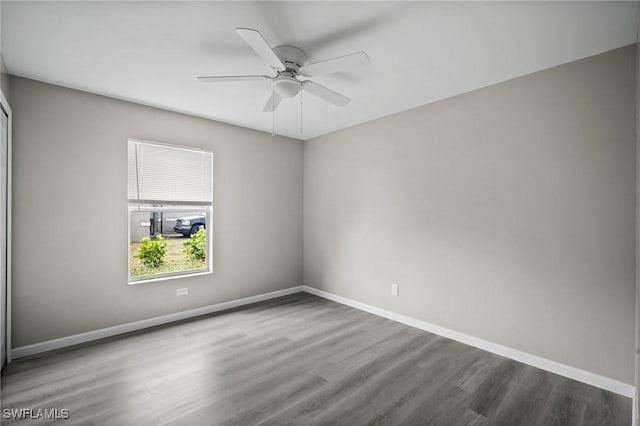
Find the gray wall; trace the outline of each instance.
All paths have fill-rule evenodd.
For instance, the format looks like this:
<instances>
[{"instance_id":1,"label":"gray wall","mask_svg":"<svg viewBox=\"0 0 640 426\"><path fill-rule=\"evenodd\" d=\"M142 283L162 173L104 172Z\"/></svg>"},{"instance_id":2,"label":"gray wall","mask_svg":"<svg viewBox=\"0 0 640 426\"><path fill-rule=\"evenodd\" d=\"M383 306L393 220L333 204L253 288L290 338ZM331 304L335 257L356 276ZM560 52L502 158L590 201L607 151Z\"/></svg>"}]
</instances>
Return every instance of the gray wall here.
<instances>
[{"instance_id":1,"label":"gray wall","mask_svg":"<svg viewBox=\"0 0 640 426\"><path fill-rule=\"evenodd\" d=\"M9 85L10 77L6 65L2 56L0 53L0 89L6 98L8 103L10 100Z\"/></svg>"},{"instance_id":2,"label":"gray wall","mask_svg":"<svg viewBox=\"0 0 640 426\"><path fill-rule=\"evenodd\" d=\"M13 198L13 346L17 347L77 333L299 285L302 281L302 209L303 145L300 141L152 108L19 78L11 77L11 94L14 117ZM128 240L127 231L127 138L135 138L203 148L214 151L213 274L134 286L127 285ZM189 287L189 296L176 297L176 288Z\"/></svg>"},{"instance_id":3,"label":"gray wall","mask_svg":"<svg viewBox=\"0 0 640 426\"><path fill-rule=\"evenodd\" d=\"M628 383L634 383L635 209L635 46L630 46L313 139L305 144L304 284ZM400 285L400 296L391 296L391 283Z\"/></svg>"},{"instance_id":4,"label":"gray wall","mask_svg":"<svg viewBox=\"0 0 640 426\"><path fill-rule=\"evenodd\" d=\"M6 98L9 103L10 101L10 95L9 91L10 91L9 87L10 77L5 63L3 58L0 53L0 89Z\"/></svg>"},{"instance_id":5,"label":"gray wall","mask_svg":"<svg viewBox=\"0 0 640 426\"><path fill-rule=\"evenodd\" d=\"M635 343L636 347L635 356L635 375L636 397L635 402L636 406L635 414L634 425L638 424L638 416L640 412L640 398L638 398L638 388L640 385L640 224L637 222L640 215L640 51L639 44L636 44L636 89L635 93L636 99L636 186L636 261L636 283L635 306L635 321L636 339Z\"/></svg>"},{"instance_id":6,"label":"gray wall","mask_svg":"<svg viewBox=\"0 0 640 426\"><path fill-rule=\"evenodd\" d=\"M2 50L2 42L0 37L0 89L3 93L9 103L9 74L1 52ZM1 16L2 6L3 0L0 0L0 36L2 32L1 29L1 23L2 21Z\"/></svg>"},{"instance_id":7,"label":"gray wall","mask_svg":"<svg viewBox=\"0 0 640 426\"><path fill-rule=\"evenodd\" d=\"M9 80L9 75L2 54L2 41L0 37L0 89L7 98L7 101L9 101L8 96L9 98L9 86L8 88ZM1 26L2 21L1 16L2 6L3 0L0 0L0 36L2 35Z\"/></svg>"}]
</instances>

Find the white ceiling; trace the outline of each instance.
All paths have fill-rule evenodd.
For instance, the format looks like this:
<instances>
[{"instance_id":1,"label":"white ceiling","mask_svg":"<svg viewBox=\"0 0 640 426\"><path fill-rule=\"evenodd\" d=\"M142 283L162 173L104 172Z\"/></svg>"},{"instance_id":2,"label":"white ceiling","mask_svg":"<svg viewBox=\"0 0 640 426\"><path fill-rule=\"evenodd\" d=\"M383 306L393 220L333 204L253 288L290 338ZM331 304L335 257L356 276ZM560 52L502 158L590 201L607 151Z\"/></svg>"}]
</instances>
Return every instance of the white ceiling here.
<instances>
[{"instance_id":1,"label":"white ceiling","mask_svg":"<svg viewBox=\"0 0 640 426\"><path fill-rule=\"evenodd\" d=\"M304 134L300 134L300 99L284 100L275 116L276 133L304 140L522 75L633 43L637 41L638 2L469 2L223 2L67 2L2 2L2 51L9 71L15 75L271 132L272 115L261 110L270 93L269 82L202 84L194 79L198 75L271 73L269 68L234 31L235 26L258 29L272 46L290 44L303 48L311 62L364 50L372 60L369 69L314 78L318 82L354 99L352 103L340 109L308 95L304 97L303 120Z\"/></svg>"}]
</instances>

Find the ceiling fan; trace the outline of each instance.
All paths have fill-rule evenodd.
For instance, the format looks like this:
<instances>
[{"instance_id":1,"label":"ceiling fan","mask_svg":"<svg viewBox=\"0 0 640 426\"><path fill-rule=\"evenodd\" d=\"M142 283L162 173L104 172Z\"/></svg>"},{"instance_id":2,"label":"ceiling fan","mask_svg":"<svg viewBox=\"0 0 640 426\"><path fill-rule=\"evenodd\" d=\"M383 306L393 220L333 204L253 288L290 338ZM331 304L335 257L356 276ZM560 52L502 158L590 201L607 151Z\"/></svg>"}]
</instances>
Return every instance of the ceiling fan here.
<instances>
[{"instance_id":1,"label":"ceiling fan","mask_svg":"<svg viewBox=\"0 0 640 426\"><path fill-rule=\"evenodd\" d=\"M276 76L260 75L210 76L196 78L201 82L236 82L258 80L271 80L272 94L267 101L263 109L264 112L272 112L276 110L283 98L290 98L295 96L303 90L325 101L337 106L344 106L351 102L351 99L313 81L299 78L351 70L369 64L369 59L365 52L358 52L315 63L307 64L305 52L294 46L283 45L272 48L257 30L245 28L237 28L236 31L263 60L268 63L275 72Z\"/></svg>"}]
</instances>

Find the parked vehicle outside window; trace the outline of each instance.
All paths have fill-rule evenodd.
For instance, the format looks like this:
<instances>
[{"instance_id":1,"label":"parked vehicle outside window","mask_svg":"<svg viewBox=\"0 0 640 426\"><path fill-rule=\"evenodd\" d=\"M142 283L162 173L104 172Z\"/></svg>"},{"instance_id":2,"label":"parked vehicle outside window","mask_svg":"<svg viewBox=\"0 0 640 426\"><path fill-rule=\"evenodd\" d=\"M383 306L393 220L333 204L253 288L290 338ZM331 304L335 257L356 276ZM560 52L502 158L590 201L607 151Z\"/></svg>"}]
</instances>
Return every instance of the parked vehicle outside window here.
<instances>
[{"instance_id":1,"label":"parked vehicle outside window","mask_svg":"<svg viewBox=\"0 0 640 426\"><path fill-rule=\"evenodd\" d=\"M201 227L206 229L206 218L204 214L202 215L197 215L187 216L181 217L176 220L176 224L173 229L177 233L181 234L185 237L189 237L194 234L197 233L200 228Z\"/></svg>"}]
</instances>

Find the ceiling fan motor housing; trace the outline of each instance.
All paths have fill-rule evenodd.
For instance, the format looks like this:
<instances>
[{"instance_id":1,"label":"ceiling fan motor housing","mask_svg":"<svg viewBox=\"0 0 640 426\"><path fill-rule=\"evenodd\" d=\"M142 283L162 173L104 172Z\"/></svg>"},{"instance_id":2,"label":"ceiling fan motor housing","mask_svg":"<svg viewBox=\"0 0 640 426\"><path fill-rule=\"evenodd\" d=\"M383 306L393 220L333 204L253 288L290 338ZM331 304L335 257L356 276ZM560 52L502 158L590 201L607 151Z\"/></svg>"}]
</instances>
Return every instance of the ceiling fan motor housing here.
<instances>
[{"instance_id":1,"label":"ceiling fan motor housing","mask_svg":"<svg viewBox=\"0 0 640 426\"><path fill-rule=\"evenodd\" d=\"M274 52L283 63L286 68L286 70L292 72L293 75L296 75L301 67L303 66L306 61L306 56L304 52L300 49L294 46L282 45L273 48Z\"/></svg>"}]
</instances>

